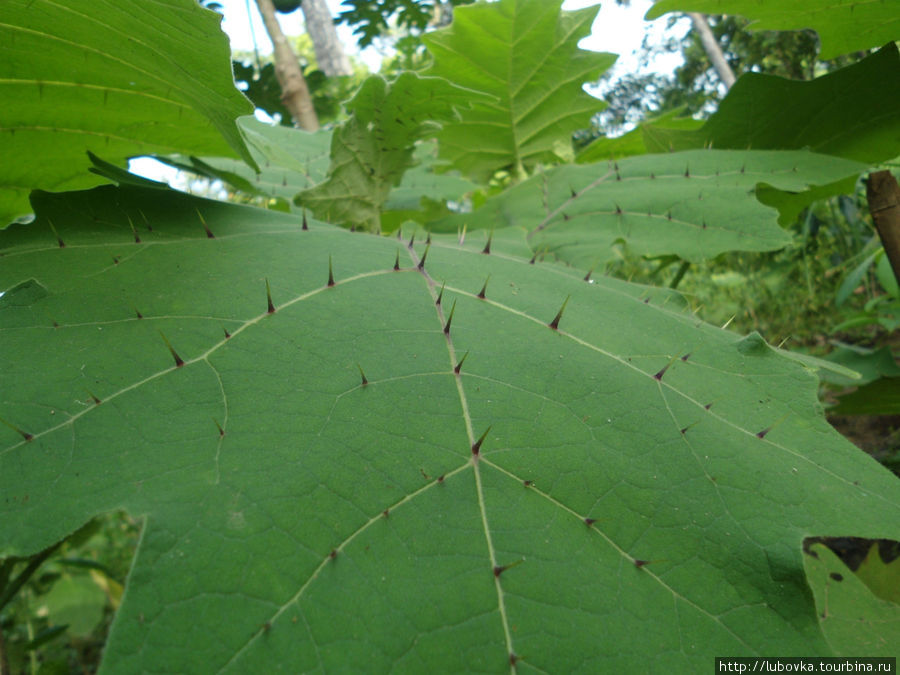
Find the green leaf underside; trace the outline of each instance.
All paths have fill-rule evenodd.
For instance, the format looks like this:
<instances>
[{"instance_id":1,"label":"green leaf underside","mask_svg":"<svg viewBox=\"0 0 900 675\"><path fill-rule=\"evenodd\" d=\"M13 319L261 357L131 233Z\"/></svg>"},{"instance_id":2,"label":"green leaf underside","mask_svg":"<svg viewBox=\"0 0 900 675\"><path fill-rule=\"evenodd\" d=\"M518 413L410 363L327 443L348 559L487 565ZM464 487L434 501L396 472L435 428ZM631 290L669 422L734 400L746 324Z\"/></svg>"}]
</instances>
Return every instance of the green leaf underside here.
<instances>
[{"instance_id":1,"label":"green leaf underside","mask_svg":"<svg viewBox=\"0 0 900 675\"><path fill-rule=\"evenodd\" d=\"M897 657L900 641L900 605L878 598L838 557L834 552L821 544L814 544L803 559L814 595L823 632L836 655L852 657L863 654L870 657Z\"/></svg>"},{"instance_id":2,"label":"green leaf underside","mask_svg":"<svg viewBox=\"0 0 900 675\"><path fill-rule=\"evenodd\" d=\"M777 226L776 211L757 202L754 187L761 182L784 190L801 191L811 184L821 184L861 172L866 166L857 162L800 151L764 151L698 150L676 153L630 157L611 163L558 166L490 198L477 212L449 217L434 225L436 229L455 230L466 224L469 228L519 226L529 231L529 240L534 251L546 251L584 270L614 257L613 244L622 241L636 254L658 255L673 253L695 262L731 250L763 251L780 248L790 242L790 235Z\"/></svg>"},{"instance_id":3,"label":"green leaf underside","mask_svg":"<svg viewBox=\"0 0 900 675\"><path fill-rule=\"evenodd\" d=\"M615 62L615 55L578 50L577 42L589 34L598 6L570 12L560 11L561 0L502 0L494 5L482 4L456 8L452 27L426 34L423 39L435 60L429 74L443 76L462 86L492 94L497 100L476 103L471 110L463 111L460 121L446 124L438 136L442 157L451 160L455 167L477 179L486 180L497 170L509 168L517 173L541 162L552 163L572 158L571 133L588 125L589 118L605 105L583 91L581 85L598 77Z\"/></svg>"},{"instance_id":4,"label":"green leaf underside","mask_svg":"<svg viewBox=\"0 0 900 675\"><path fill-rule=\"evenodd\" d=\"M329 156L332 133L328 130L320 130L314 133L288 127L263 123L251 115L237 120L259 172L240 160L221 157L159 157L160 160L178 168L194 172L214 180L221 180L233 188L246 194L280 199L290 204L297 192L321 182L325 179L330 161Z\"/></svg>"},{"instance_id":5,"label":"green leaf underside","mask_svg":"<svg viewBox=\"0 0 900 675\"><path fill-rule=\"evenodd\" d=\"M502 235L484 256L485 233L433 238L421 271L425 247L314 223L304 232L292 216L127 186L35 198L38 222L0 233L0 288L44 288L0 309L0 495L0 554L32 553L74 530L94 514L121 508L146 519L140 548L104 655L104 671L261 672L271 669L509 671L511 652L522 671L694 670L723 654L829 655L806 584L801 548L806 536L829 535L900 538L897 479L834 432L820 415L814 375L753 336L742 339L696 321L660 292L602 278L591 284L564 268L507 255ZM565 303L557 331L547 326ZM185 364L178 368L166 341ZM267 312L267 286L276 310Z\"/></svg>"},{"instance_id":6,"label":"green leaf underside","mask_svg":"<svg viewBox=\"0 0 900 675\"><path fill-rule=\"evenodd\" d=\"M28 194L35 187L47 190L75 189L99 184L102 180L88 172L87 150L119 163L131 156L153 153L182 153L249 156L233 118L253 111L251 104L235 89L227 58L229 42L219 28L220 17L189 0L132 0L127 3L99 0L87 4L80 0L4 0L0 9L0 89L4 103L0 134L0 227L29 211Z\"/></svg>"},{"instance_id":7,"label":"green leaf underside","mask_svg":"<svg viewBox=\"0 0 900 675\"><path fill-rule=\"evenodd\" d=\"M392 188L399 183L406 169L412 166L415 142L437 131L437 122L454 118L458 109L483 96L438 77L423 77L411 72L405 72L389 84L381 76L372 76L365 81L357 94L345 105L352 117L337 128L332 136L331 159L327 179L318 185L303 191L296 198L296 203L312 210L319 219L379 232L381 210Z\"/></svg>"},{"instance_id":8,"label":"green leaf underside","mask_svg":"<svg viewBox=\"0 0 900 675\"><path fill-rule=\"evenodd\" d=\"M653 5L646 15L647 20L653 19L671 11L692 11L709 14L737 14L752 20L749 28L753 30L790 30L813 29L818 33L821 43L819 58L826 60L843 54L880 46L895 39L900 32L900 14L897 10L896 2L888 1L872 2L868 0L793 0L789 2L761 2L757 0L661 0Z\"/></svg>"},{"instance_id":9,"label":"green leaf underside","mask_svg":"<svg viewBox=\"0 0 900 675\"><path fill-rule=\"evenodd\" d=\"M743 149L809 149L818 153L840 156L868 163L884 161L900 155L900 57L896 46L892 43L874 54L850 66L810 81L797 81L756 73L745 73L730 90L718 109L699 130L672 129L650 123L652 131L644 136L649 153L703 147Z\"/></svg>"}]
</instances>

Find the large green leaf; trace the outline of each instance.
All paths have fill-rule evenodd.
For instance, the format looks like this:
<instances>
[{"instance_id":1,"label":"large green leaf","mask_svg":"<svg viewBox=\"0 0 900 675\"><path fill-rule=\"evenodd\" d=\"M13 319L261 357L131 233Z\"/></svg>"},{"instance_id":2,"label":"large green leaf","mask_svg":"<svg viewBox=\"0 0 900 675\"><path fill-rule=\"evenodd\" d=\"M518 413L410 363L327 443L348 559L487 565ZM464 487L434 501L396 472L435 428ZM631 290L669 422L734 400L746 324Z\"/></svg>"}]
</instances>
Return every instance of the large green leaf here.
<instances>
[{"instance_id":1,"label":"large green leaf","mask_svg":"<svg viewBox=\"0 0 900 675\"><path fill-rule=\"evenodd\" d=\"M133 155L173 152L240 156L252 162L233 119L253 111L251 105L234 86L230 68L228 40L219 28L220 16L202 8L193 0L55 0L4 0L0 5L0 88L4 99L0 130L0 227L29 211L28 196L30 189L61 190L92 186L103 181L89 172L88 150L118 163Z\"/></svg>"},{"instance_id":2,"label":"large green leaf","mask_svg":"<svg viewBox=\"0 0 900 675\"><path fill-rule=\"evenodd\" d=\"M900 482L832 430L821 415L815 374L753 335L743 339L699 322L661 292L606 279L587 284L574 272L508 253L500 232L485 256L485 233L433 238L429 248L312 222L305 232L293 216L127 185L59 195L35 194L38 222L1 232L0 319L0 555L32 554L71 532L95 514L122 508L145 519L141 544L104 655L104 672L435 671L700 672L722 654L830 654L804 577L803 540L820 534L900 538Z\"/></svg>"},{"instance_id":3,"label":"large green leaf","mask_svg":"<svg viewBox=\"0 0 900 675\"><path fill-rule=\"evenodd\" d=\"M434 224L438 230L514 226L525 228L534 251L545 251L584 269L614 257L613 244L623 241L633 253L651 255L676 254L687 260L698 261L731 250L760 251L777 249L789 243L791 236L777 225L775 211L759 203L755 197L755 185L762 183L793 191L803 190L811 184L822 184L865 170L864 164L803 151L762 151L698 150L675 153L629 157L617 162L563 166L550 169L491 198L477 212L452 216Z\"/></svg>"},{"instance_id":4,"label":"large green leaf","mask_svg":"<svg viewBox=\"0 0 900 675\"><path fill-rule=\"evenodd\" d=\"M654 19L669 11L692 11L710 14L738 14L753 20L749 27L754 30L790 30L813 29L818 33L821 42L820 59L830 59L843 54L881 46L900 37L900 13L895 0L873 2L869 0L792 0L788 2L762 2L758 0L658 0L647 13L646 19Z\"/></svg>"},{"instance_id":5,"label":"large green leaf","mask_svg":"<svg viewBox=\"0 0 900 675\"><path fill-rule=\"evenodd\" d=\"M477 179L486 180L497 170L509 169L519 176L538 163L552 163L573 158L571 135L577 129L586 127L591 117L605 105L581 90L584 83L598 78L615 60L615 55L578 50L577 42L588 34L599 7L595 6L572 12L561 12L562 0L501 0L497 2L456 8L451 27L425 35L424 41L435 60L430 73L443 76L462 86L492 94L496 100L478 103L463 113L459 122L447 124L438 136L443 157L451 160L456 167Z\"/></svg>"},{"instance_id":6,"label":"large green leaf","mask_svg":"<svg viewBox=\"0 0 900 675\"><path fill-rule=\"evenodd\" d=\"M389 84L380 75L368 78L353 99L345 105L352 117L337 128L332 137L330 167L325 181L300 193L295 200L297 204L310 209L320 218L333 222L377 232L381 230L381 210L392 188L400 182L406 169L412 166L416 140L435 134L438 128L437 122L453 119L457 111L482 95L459 87L440 77L422 77L412 72L405 72Z\"/></svg>"},{"instance_id":7,"label":"large green leaf","mask_svg":"<svg viewBox=\"0 0 900 675\"><path fill-rule=\"evenodd\" d=\"M900 155L900 54L893 43L861 61L810 81L798 81L756 73L747 73L741 76L722 101L718 109L701 128L693 130L672 129L662 125L652 125L653 132L644 136L647 149L654 152L710 147L725 149L809 149L816 152L844 157L868 163L885 161Z\"/></svg>"}]
</instances>

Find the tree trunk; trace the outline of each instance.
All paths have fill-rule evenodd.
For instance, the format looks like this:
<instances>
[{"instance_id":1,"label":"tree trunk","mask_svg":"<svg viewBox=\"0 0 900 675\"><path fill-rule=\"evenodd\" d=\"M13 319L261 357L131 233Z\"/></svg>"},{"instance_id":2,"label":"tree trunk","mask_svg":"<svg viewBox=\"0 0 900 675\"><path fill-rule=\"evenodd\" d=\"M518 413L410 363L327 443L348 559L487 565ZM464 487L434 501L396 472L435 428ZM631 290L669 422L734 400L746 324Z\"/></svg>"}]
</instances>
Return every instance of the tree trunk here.
<instances>
[{"instance_id":1,"label":"tree trunk","mask_svg":"<svg viewBox=\"0 0 900 675\"><path fill-rule=\"evenodd\" d=\"M726 90L731 88L735 81L735 76L725 57L721 48L712 32L704 15L693 12L686 13L690 18L694 28L700 36L702 45L719 77L725 86Z\"/></svg>"},{"instance_id":2,"label":"tree trunk","mask_svg":"<svg viewBox=\"0 0 900 675\"><path fill-rule=\"evenodd\" d=\"M290 46L279 25L272 0L256 0L261 15L274 49L275 72L282 91L282 101L290 112L295 125L307 131L317 131L319 125L308 88L297 58Z\"/></svg>"},{"instance_id":3,"label":"tree trunk","mask_svg":"<svg viewBox=\"0 0 900 675\"><path fill-rule=\"evenodd\" d=\"M349 61L338 38L332 18L327 6L323 0L302 0L302 9L307 30L312 40L319 68L328 76L352 75L352 69Z\"/></svg>"},{"instance_id":4,"label":"tree trunk","mask_svg":"<svg viewBox=\"0 0 900 675\"><path fill-rule=\"evenodd\" d=\"M895 276L900 285L900 186L890 171L884 170L871 173L867 182L867 199L872 217Z\"/></svg>"}]
</instances>

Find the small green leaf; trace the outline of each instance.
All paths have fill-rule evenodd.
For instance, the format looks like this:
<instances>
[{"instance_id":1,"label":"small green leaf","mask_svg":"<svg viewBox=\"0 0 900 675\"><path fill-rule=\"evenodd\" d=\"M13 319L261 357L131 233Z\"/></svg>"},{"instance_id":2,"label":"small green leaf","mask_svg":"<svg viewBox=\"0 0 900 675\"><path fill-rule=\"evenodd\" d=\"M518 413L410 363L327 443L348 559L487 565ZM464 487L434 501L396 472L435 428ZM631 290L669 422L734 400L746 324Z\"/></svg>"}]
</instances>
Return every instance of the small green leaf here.
<instances>
[{"instance_id":1,"label":"small green leaf","mask_svg":"<svg viewBox=\"0 0 900 675\"><path fill-rule=\"evenodd\" d=\"M73 636L81 638L89 636L102 618L106 600L106 596L102 589L97 586L90 577L86 576L63 576L56 580L48 593L40 598L41 607L45 608L50 621L55 624L64 624L68 626L68 630Z\"/></svg>"},{"instance_id":2,"label":"small green leaf","mask_svg":"<svg viewBox=\"0 0 900 675\"><path fill-rule=\"evenodd\" d=\"M871 657L895 657L897 646L900 642L900 605L878 598L869 589L832 551L822 544L813 544L804 556L804 564L808 581L815 598L818 618L826 639L837 656L858 656L862 654Z\"/></svg>"},{"instance_id":3,"label":"small green leaf","mask_svg":"<svg viewBox=\"0 0 900 675\"><path fill-rule=\"evenodd\" d=\"M885 547L879 542L872 542L867 555L855 571L856 575L862 580L875 596L895 603L900 605L900 557L895 556L888 558L883 557L880 551L883 547L887 552L891 547L891 542L885 542ZM896 553L897 543L893 542L894 553Z\"/></svg>"},{"instance_id":4,"label":"small green leaf","mask_svg":"<svg viewBox=\"0 0 900 675\"><path fill-rule=\"evenodd\" d=\"M694 130L703 125L702 121L687 117L679 116L684 114L684 110L680 108L641 122L636 128L621 136L613 138L601 137L592 142L579 153L576 161L580 164L612 160L635 155L646 154L651 151L647 147L659 147L659 141L654 138L658 130L665 132L671 129ZM665 148L666 152L671 148Z\"/></svg>"}]
</instances>

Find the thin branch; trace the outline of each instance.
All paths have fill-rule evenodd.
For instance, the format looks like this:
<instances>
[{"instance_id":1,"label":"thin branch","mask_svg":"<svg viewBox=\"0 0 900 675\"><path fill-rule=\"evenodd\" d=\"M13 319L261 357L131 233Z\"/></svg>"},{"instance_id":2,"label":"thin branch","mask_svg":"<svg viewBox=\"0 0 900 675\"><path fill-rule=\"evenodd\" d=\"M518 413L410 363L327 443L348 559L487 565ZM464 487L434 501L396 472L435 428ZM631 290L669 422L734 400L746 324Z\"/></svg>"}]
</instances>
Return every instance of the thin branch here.
<instances>
[{"instance_id":1,"label":"thin branch","mask_svg":"<svg viewBox=\"0 0 900 675\"><path fill-rule=\"evenodd\" d=\"M282 91L282 101L290 112L296 126L308 131L318 131L319 124L308 88L297 58L282 31L275 14L275 9L272 0L255 0L274 48L275 71Z\"/></svg>"},{"instance_id":2,"label":"thin branch","mask_svg":"<svg viewBox=\"0 0 900 675\"><path fill-rule=\"evenodd\" d=\"M721 48L711 30L705 16L695 12L688 12L694 28L700 36L702 45L719 77L728 90L732 87L736 79L734 73L727 61Z\"/></svg>"}]
</instances>

